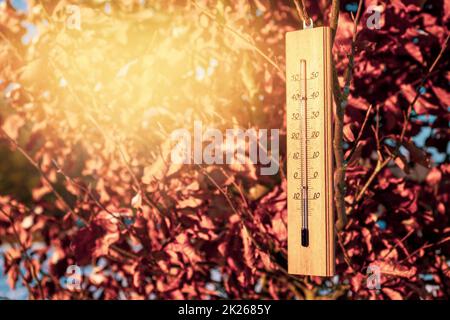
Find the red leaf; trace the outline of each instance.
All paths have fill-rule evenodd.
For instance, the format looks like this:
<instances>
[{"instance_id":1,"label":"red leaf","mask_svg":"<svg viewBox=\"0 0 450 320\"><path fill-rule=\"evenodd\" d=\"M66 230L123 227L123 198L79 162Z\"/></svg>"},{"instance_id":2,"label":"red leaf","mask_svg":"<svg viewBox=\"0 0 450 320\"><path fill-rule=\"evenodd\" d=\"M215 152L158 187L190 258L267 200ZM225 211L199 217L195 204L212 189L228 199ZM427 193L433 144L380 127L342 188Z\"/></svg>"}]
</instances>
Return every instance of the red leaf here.
<instances>
[{"instance_id":1,"label":"red leaf","mask_svg":"<svg viewBox=\"0 0 450 320\"><path fill-rule=\"evenodd\" d=\"M2 128L6 133L9 137L15 140L18 138L20 128L25 124L25 122L23 118L18 115L14 114L16 115L12 115L7 118L2 126Z\"/></svg>"},{"instance_id":2,"label":"red leaf","mask_svg":"<svg viewBox=\"0 0 450 320\"><path fill-rule=\"evenodd\" d=\"M251 241L248 230L244 225L241 229L241 234L243 245L243 249L244 259L248 267L250 267L253 271L255 263L254 258L254 251L252 250Z\"/></svg>"},{"instance_id":3,"label":"red leaf","mask_svg":"<svg viewBox=\"0 0 450 320\"><path fill-rule=\"evenodd\" d=\"M417 147L413 142L409 141L405 141L401 144L409 151L411 161L412 161L421 165L428 168L430 167L430 160L426 152Z\"/></svg>"},{"instance_id":4,"label":"red leaf","mask_svg":"<svg viewBox=\"0 0 450 320\"><path fill-rule=\"evenodd\" d=\"M142 197L140 192L139 192L132 198L131 202L131 206L134 208L138 209L142 207Z\"/></svg>"},{"instance_id":5,"label":"red leaf","mask_svg":"<svg viewBox=\"0 0 450 320\"><path fill-rule=\"evenodd\" d=\"M83 228L79 230L75 236L72 241L71 247L74 253L77 264L81 266L85 265L90 263L92 259L96 244L95 243L96 239L100 237L104 234L104 230L99 226L93 224L92 226Z\"/></svg>"},{"instance_id":6,"label":"red leaf","mask_svg":"<svg viewBox=\"0 0 450 320\"><path fill-rule=\"evenodd\" d=\"M351 124L346 124L343 129L344 135L347 141L351 142L355 141L355 137L352 130L353 125Z\"/></svg>"},{"instance_id":7,"label":"red leaf","mask_svg":"<svg viewBox=\"0 0 450 320\"><path fill-rule=\"evenodd\" d=\"M401 294L399 292L389 288L382 288L382 292L388 297L392 300L403 300L403 298Z\"/></svg>"},{"instance_id":8,"label":"red leaf","mask_svg":"<svg viewBox=\"0 0 450 320\"><path fill-rule=\"evenodd\" d=\"M427 183L431 186L439 185L440 181L441 183L442 176L442 172L437 168L432 168L429 172L426 178Z\"/></svg>"},{"instance_id":9,"label":"red leaf","mask_svg":"<svg viewBox=\"0 0 450 320\"><path fill-rule=\"evenodd\" d=\"M406 51L415 59L421 63L422 65L423 61L423 57L419 47L413 43L412 42L408 42L405 46Z\"/></svg>"}]
</instances>

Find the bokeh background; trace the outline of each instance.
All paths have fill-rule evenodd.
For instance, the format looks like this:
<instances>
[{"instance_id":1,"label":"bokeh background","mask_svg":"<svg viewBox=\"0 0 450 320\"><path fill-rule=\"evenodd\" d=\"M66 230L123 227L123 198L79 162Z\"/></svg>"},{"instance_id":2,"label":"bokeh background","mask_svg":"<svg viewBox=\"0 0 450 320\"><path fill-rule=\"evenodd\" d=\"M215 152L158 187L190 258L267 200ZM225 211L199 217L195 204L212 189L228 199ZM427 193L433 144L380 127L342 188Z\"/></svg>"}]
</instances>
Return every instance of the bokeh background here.
<instances>
[{"instance_id":1,"label":"bokeh background","mask_svg":"<svg viewBox=\"0 0 450 320\"><path fill-rule=\"evenodd\" d=\"M375 1L364 1L353 54L351 47L358 1L341 1L339 23L333 53L341 87L350 60L354 60L352 83L343 94L348 95L344 119L345 201L348 222L338 234L336 253L337 275L331 278L293 276L286 273L285 88L284 45L285 33L302 27L293 1L238 0L232 1L180 1L94 0L90 1L0 0L0 297L7 299L366 299L449 299L450 231L449 222L450 128L449 61L447 48L450 6L448 0L381 1L381 29L368 29L366 9ZM257 165L173 165L168 160L170 131L179 128L191 129L196 119L216 128L281 128L281 167L278 176L261 176ZM316 25L328 25L332 1L304 1ZM378 265L382 271L380 290L370 290L366 285L368 265ZM70 290L66 284L69 265L78 265L82 271L81 290ZM77 5L80 11L81 30L70 28L68 5Z\"/></svg>"}]
</instances>

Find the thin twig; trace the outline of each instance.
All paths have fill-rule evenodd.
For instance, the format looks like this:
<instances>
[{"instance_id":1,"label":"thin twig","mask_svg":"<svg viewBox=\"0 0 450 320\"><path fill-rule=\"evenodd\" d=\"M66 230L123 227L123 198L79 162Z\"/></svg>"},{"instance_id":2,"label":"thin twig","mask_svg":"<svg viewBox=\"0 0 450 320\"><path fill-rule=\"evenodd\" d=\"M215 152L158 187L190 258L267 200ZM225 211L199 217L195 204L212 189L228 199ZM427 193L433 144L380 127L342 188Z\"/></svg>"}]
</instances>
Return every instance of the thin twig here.
<instances>
[{"instance_id":1,"label":"thin twig","mask_svg":"<svg viewBox=\"0 0 450 320\"><path fill-rule=\"evenodd\" d=\"M377 175L383 170L385 166L387 166L392 159L390 156L383 160L383 155L382 155L380 139L379 137L380 123L379 106L377 106L376 123L374 131L377 149L377 163L375 168L371 175L363 187L358 194L355 199L355 203L359 203L367 190ZM350 213L354 210L354 206L350 209Z\"/></svg>"},{"instance_id":2,"label":"thin twig","mask_svg":"<svg viewBox=\"0 0 450 320\"><path fill-rule=\"evenodd\" d=\"M389 162L394 159L398 151L400 144L403 140L406 133L407 128L409 121L411 112L420 95L420 92L417 92L415 97L410 104L404 117L405 118L402 129L400 137L399 143L394 154L390 155L383 161L381 161L381 152L379 144L379 139L377 139L378 149L378 154L377 166L368 179L361 190L358 194L355 199L355 204L359 203L362 199L368 189L370 185L376 177ZM424 84L431 75L438 64L444 53L447 48L450 35L448 35L438 55L435 59L424 78L422 79L421 84ZM379 116L377 116L377 121L379 121Z\"/></svg>"},{"instance_id":3,"label":"thin twig","mask_svg":"<svg viewBox=\"0 0 450 320\"><path fill-rule=\"evenodd\" d=\"M300 19L304 21L305 23L309 23L310 17L306 9L306 7L304 1L305 0L298 1L300 0L293 0L294 3L298 14Z\"/></svg>"},{"instance_id":4,"label":"thin twig","mask_svg":"<svg viewBox=\"0 0 450 320\"><path fill-rule=\"evenodd\" d=\"M353 145L352 149L348 155L346 159L347 162L352 157L354 153L357 148L358 144L360 141L364 132L366 126L368 122L369 117L373 107L373 105L371 104L368 109L366 113L365 118L362 125L360 129L357 137L353 143Z\"/></svg>"},{"instance_id":5,"label":"thin twig","mask_svg":"<svg viewBox=\"0 0 450 320\"><path fill-rule=\"evenodd\" d=\"M280 78L285 82L285 75L283 71L274 60L269 57L245 36L238 31L233 28L225 23L220 22L215 15L205 8L199 5L196 1L192 1L193 4L216 23L225 29L229 31L248 44L262 57L277 70Z\"/></svg>"},{"instance_id":6,"label":"thin twig","mask_svg":"<svg viewBox=\"0 0 450 320\"><path fill-rule=\"evenodd\" d=\"M425 77L424 77L419 85L419 87L423 86L428 79L440 60L442 58L443 54L447 48L448 42L450 37L450 33L446 38L442 47L438 55L432 64L427 73ZM420 90L416 90L416 94L414 98L411 103L410 103L408 108L406 114L404 114L404 123L400 137L400 143L403 142L404 137L406 133L407 127L411 114L411 112L415 104L420 96Z\"/></svg>"},{"instance_id":7,"label":"thin twig","mask_svg":"<svg viewBox=\"0 0 450 320\"><path fill-rule=\"evenodd\" d=\"M391 253L394 250L407 239L416 231L415 229L411 229L408 233L407 235L406 235L400 240L392 247L391 247L389 251L380 258L382 260L388 257Z\"/></svg>"},{"instance_id":8,"label":"thin twig","mask_svg":"<svg viewBox=\"0 0 450 320\"><path fill-rule=\"evenodd\" d=\"M430 244L428 243L419 248L412 253L407 257L398 262L400 264L407 260L411 259L413 257L418 254L421 250L425 250L430 248L438 246L447 242L450 241L450 237L447 237L435 243Z\"/></svg>"},{"instance_id":9,"label":"thin twig","mask_svg":"<svg viewBox=\"0 0 450 320\"><path fill-rule=\"evenodd\" d=\"M344 260L351 271L351 272L355 272L353 267L352 266L351 259L348 255L343 242L341 233L338 231L336 226L335 226L338 242L344 257Z\"/></svg>"}]
</instances>

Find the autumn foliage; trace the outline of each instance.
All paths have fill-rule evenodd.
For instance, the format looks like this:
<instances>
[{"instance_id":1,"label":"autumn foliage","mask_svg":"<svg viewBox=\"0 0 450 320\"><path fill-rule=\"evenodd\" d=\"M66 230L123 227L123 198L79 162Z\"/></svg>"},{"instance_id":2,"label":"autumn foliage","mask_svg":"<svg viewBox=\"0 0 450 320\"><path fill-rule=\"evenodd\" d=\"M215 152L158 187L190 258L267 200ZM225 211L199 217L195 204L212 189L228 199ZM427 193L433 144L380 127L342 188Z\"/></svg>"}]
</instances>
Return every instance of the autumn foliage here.
<instances>
[{"instance_id":1,"label":"autumn foliage","mask_svg":"<svg viewBox=\"0 0 450 320\"><path fill-rule=\"evenodd\" d=\"M285 133L284 33L302 27L293 1L238 0L228 1L78 1L81 10L81 31L66 27L66 6L77 1L28 1L27 10L17 10L10 1L0 1L0 239L4 249L2 270L12 288L25 285L32 299L293 299L448 299L450 294L449 157L449 52L447 48L450 7L448 0L382 1L381 30L366 28L368 1L363 1L362 15L352 54L353 18L359 1L342 1L333 53L338 77L347 99L344 118L345 204L348 223L338 234L336 250L337 277L329 278L293 276L287 273L287 227L285 165L285 135L281 135L281 169L276 176L261 176L257 165L176 165L170 162L168 136L172 130L182 127L190 128L196 119L218 128L279 128ZM329 25L331 1L304 1L316 25ZM70 290L65 286L66 270L72 264L83 268L81 290ZM381 290L371 290L366 287L367 267L374 264L381 268ZM346 69L354 75L349 87L344 86Z\"/></svg>"}]
</instances>

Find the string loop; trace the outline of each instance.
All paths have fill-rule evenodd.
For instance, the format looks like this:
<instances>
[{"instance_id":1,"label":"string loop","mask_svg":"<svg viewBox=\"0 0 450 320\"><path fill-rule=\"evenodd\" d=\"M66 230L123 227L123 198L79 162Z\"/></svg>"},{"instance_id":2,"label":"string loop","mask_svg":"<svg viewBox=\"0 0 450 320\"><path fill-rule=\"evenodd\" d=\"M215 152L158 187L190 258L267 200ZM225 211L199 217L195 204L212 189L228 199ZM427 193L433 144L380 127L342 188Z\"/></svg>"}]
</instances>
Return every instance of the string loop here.
<instances>
[{"instance_id":1,"label":"string loop","mask_svg":"<svg viewBox=\"0 0 450 320\"><path fill-rule=\"evenodd\" d=\"M308 14L304 1L305 0L293 0L297 10L297 12L299 16L303 23L303 28L306 29L313 28L313 22L311 18Z\"/></svg>"},{"instance_id":2,"label":"string loop","mask_svg":"<svg viewBox=\"0 0 450 320\"><path fill-rule=\"evenodd\" d=\"M313 24L313 20L310 18L309 17L308 24L304 19L303 22L303 29L309 29L314 27Z\"/></svg>"}]
</instances>

